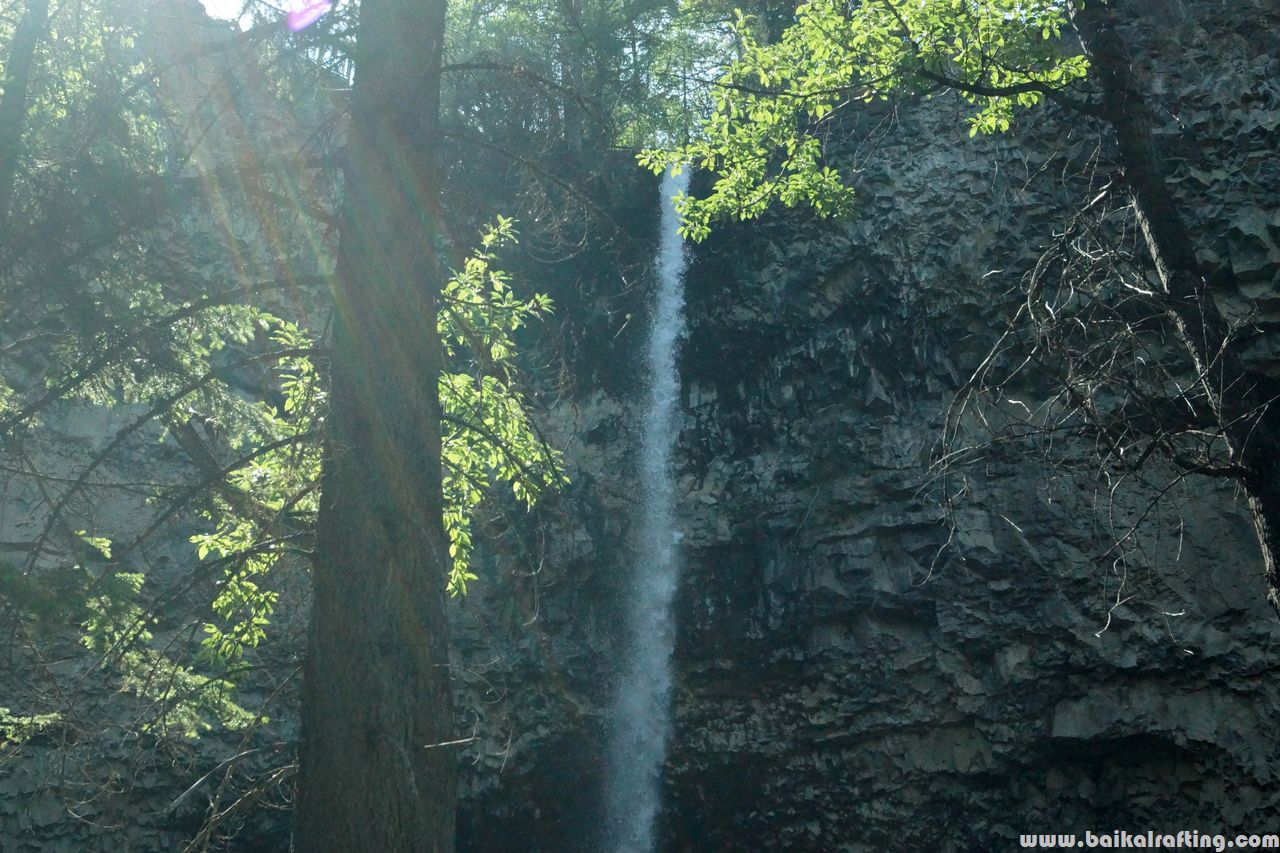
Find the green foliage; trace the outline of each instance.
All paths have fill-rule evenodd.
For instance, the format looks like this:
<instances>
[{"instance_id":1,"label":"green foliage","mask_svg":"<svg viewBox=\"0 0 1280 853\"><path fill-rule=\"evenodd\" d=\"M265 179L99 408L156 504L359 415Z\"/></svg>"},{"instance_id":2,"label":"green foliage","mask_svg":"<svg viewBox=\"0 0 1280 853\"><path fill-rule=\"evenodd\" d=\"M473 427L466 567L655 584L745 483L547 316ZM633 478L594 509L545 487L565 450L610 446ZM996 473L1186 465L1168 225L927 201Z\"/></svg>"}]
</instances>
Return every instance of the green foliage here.
<instances>
[{"instance_id":1,"label":"green foliage","mask_svg":"<svg viewBox=\"0 0 1280 853\"><path fill-rule=\"evenodd\" d=\"M98 657L103 667L113 669L121 675L122 689L133 692L151 703L156 710L152 720L143 726L144 730L163 735L196 736L216 723L234 729L250 725L256 718L232 700L233 685L229 680L201 675L150 646L154 636L148 627L156 623L137 602L144 580L143 574L116 572L100 578L85 606L88 615L83 624L82 644Z\"/></svg>"},{"instance_id":2,"label":"green foliage","mask_svg":"<svg viewBox=\"0 0 1280 853\"><path fill-rule=\"evenodd\" d=\"M212 660L233 661L241 657L247 647L256 647L266 636L265 631L278 600L278 593L262 587L259 582L277 563L278 552L256 548L263 532L249 519L232 517L212 532L193 536L191 541L196 544L199 558L203 560L212 552L217 554L226 566L211 607L220 622L206 623L203 630L206 636L202 642L206 656Z\"/></svg>"},{"instance_id":3,"label":"green foliage","mask_svg":"<svg viewBox=\"0 0 1280 853\"><path fill-rule=\"evenodd\" d=\"M134 0L54 4L51 25L41 39L18 160L9 239L0 251L0 431L10 436L54 425L41 420L61 401L117 409L123 428L52 476L49 501L62 515L36 543L25 567L0 564L0 593L15 629L29 645L55 641L74 626L81 653L146 706L150 732L191 737L214 725L244 727L255 719L232 699L234 683L252 664L280 603L276 573L287 554L306 557L317 510L327 378L312 332L251 302L254 292L286 291L289 300L307 271L332 269L326 249L333 240L306 217L327 206L303 207L301 184L325 179L313 165L274 173L274 161L201 164L213 170L193 183L179 115L174 116L140 34L153 9ZM526 505L565 479L560 457L536 435L515 367L517 331L552 308L547 297L516 298L508 275L496 267L496 251L516 239L511 220L500 218L445 288L439 319L450 367L441 380L447 530L453 559L448 589L462 594L470 580L471 519L486 496L503 483ZM200 564L188 589L211 589L203 632L164 620L155 585L133 570L144 539L167 533L166 521L202 517L191 543ZM116 530L77 529L77 516L120 477L114 463L124 451L165 454L181 449L187 459L147 483L129 484L128 500L143 496L154 515L135 540ZM333 14L306 35L336 39L309 46L341 61L350 32L345 19ZM495 56L523 37L486 18ZM40 716L0 715L0 732L34 731ZM224 118L202 112L212 98L196 106L197 136ZM545 29L519 50L542 63ZM518 13L523 28L547 10L529 2ZM14 18L0 14L0 63ZM256 218L261 230L241 236L233 223ZM285 56L290 46L276 40L270 56ZM192 448L193 423L207 428ZM264 246L284 233L303 237ZM188 641L203 637L194 659Z\"/></svg>"},{"instance_id":4,"label":"green foliage","mask_svg":"<svg viewBox=\"0 0 1280 853\"><path fill-rule=\"evenodd\" d=\"M61 721L62 715L57 713L26 715L13 714L8 707L0 707L0 748L18 746Z\"/></svg>"},{"instance_id":5,"label":"green foliage","mask_svg":"<svg viewBox=\"0 0 1280 853\"><path fill-rule=\"evenodd\" d=\"M73 3L51 3L49 22L38 41L21 144L17 153L21 165L16 174L12 214L17 222L30 221L36 212L54 202L63 208L58 212L81 227L80 238L117 225L109 220L122 198L114 198L95 209L86 205L69 218L68 202L88 200L66 194L69 185L84 188L87 178L104 190L103 197L124 190L140 176L154 176L162 171L169 151L163 127L165 119L153 87L145 85L151 70L138 43L138 26L150 12L137 0L83 0ZM0 63L6 62L10 35L3 29L13 18L0 14ZM15 17L27 4L18 3L12 13Z\"/></svg>"},{"instance_id":6,"label":"green foliage","mask_svg":"<svg viewBox=\"0 0 1280 853\"><path fill-rule=\"evenodd\" d=\"M141 594L145 580L141 573L109 572L96 576L79 565L48 573L24 573L9 563L0 563L0 597L7 603L10 616L31 625L38 637L51 638L69 621L81 625L80 644L95 657L96 665L119 676L122 690L133 692L148 703L150 720L142 728L160 735L192 737L216 724L238 729L252 722L254 716L233 702L233 684L228 677L209 677L176 662L171 654L154 647L153 628L158 620L144 609ZM12 716L0 709L0 746L17 742L62 719L59 715ZM101 537L84 537L100 544L105 544Z\"/></svg>"},{"instance_id":7,"label":"green foliage","mask_svg":"<svg viewBox=\"0 0 1280 853\"><path fill-rule=\"evenodd\" d=\"M850 4L833 0L811 0L798 7L796 21L775 44L760 43L746 18L739 16L737 30L742 55L719 80L715 92L715 107L698 140L666 150L647 150L640 155L640 163L658 173L668 166L692 165L717 176L707 197L679 199L685 237L705 239L715 219L757 217L774 201L790 206L807 204L824 217L851 211L853 192L825 161L821 133L836 112L854 103L908 96L928 96L942 88L956 91L975 108L969 119L971 135L1008 130L1016 108L1031 108L1082 78L1088 69L1084 56L1065 54L1059 37L1067 21L1062 0L873 0Z\"/></svg>"},{"instance_id":8,"label":"green foliage","mask_svg":"<svg viewBox=\"0 0 1280 853\"><path fill-rule=\"evenodd\" d=\"M305 354L294 354L277 358L275 365L283 400L279 407L263 402L248 404L250 411L236 421L227 441L245 454L240 465L227 473L223 490L204 514L216 528L190 537L202 562L213 554L225 568L211 607L218 619L205 625L204 652L208 659L227 663L239 659L247 648L256 647L262 641L280 596L262 583L279 560L285 546L314 522L321 462L319 431L327 397L312 356ZM308 353L315 345L299 325L259 312L257 320L279 352Z\"/></svg>"},{"instance_id":9,"label":"green foliage","mask_svg":"<svg viewBox=\"0 0 1280 853\"><path fill-rule=\"evenodd\" d=\"M15 434L35 428L60 400L118 409L126 425L85 460L68 455L74 472L48 502L67 517L101 495L93 484L115 480L111 465L125 449L163 456L174 448L143 449L143 441L164 440L194 421L215 427L202 457L185 446L196 482L137 484L158 520L134 541L113 531L81 531L58 537L68 518L54 518L24 568L0 567L0 590L15 606L16 624L45 638L69 624L84 626L84 647L161 714L153 730L188 735L213 723L244 724L244 712L229 700L231 665L261 639L277 595L261 580L280 557L276 545L304 534L313 506L320 459L316 425L324 406L306 336L295 326L247 303L252 292L270 289L269 275L301 276L306 268L291 263L300 255L323 267L324 249L314 238L297 241L306 248L285 256L278 245L252 245L231 226L238 221L270 219L273 234L296 234L303 212L294 172L264 160L218 163L196 189L189 168L192 143L229 118L215 95L184 103L182 77L197 67L202 76L244 61L216 49L173 58L161 47L166 27L202 48L199 20L188 5L157 17L154 4L130 0L80 0L51 4L49 25L40 32L23 126L8 240L0 241L0 343L0 430ZM197 549L224 572L214 591L200 672L181 664L188 651L173 625L157 638L141 578L110 564L113 557L127 564L145 537L164 534L162 523L191 506L204 513L213 532L198 538ZM256 401L233 384L258 365L274 366L282 382L283 411ZM110 565L102 571L57 564L57 546L75 555L92 550ZM288 194L269 211L250 202L253 191ZM0 14L0 62L6 61L13 16ZM214 88L239 90L240 81L227 79ZM242 166L253 166L229 181L226 174ZM136 580L136 588L120 588L121 579Z\"/></svg>"},{"instance_id":10,"label":"green foliage","mask_svg":"<svg viewBox=\"0 0 1280 853\"><path fill-rule=\"evenodd\" d=\"M82 530L76 533L84 542L92 547L106 559L110 559L111 555L111 540L105 537L89 535L86 531Z\"/></svg>"},{"instance_id":11,"label":"green foliage","mask_svg":"<svg viewBox=\"0 0 1280 853\"><path fill-rule=\"evenodd\" d=\"M538 438L519 385L514 334L531 320L546 315L553 307L546 295L517 299L508 274L495 266L498 249L517 240L512 219L501 217L481 234L479 248L443 287L437 326L451 369L440 376L445 510L444 517L452 564L447 588L454 595L465 593L468 582L476 577L468 566L472 548L471 518L497 481L509 483L515 496L530 507L544 491L565 482L561 456ZM230 664L263 640L279 595L262 585L292 538L312 524L316 510L320 465L319 428L327 402L321 373L310 355L289 355L275 362L283 401L277 408L264 403L253 404L255 418L240 417L231 443L245 449L271 447L228 475L225 485L234 490L234 500L221 494L205 515L216 527L191 537L201 561L213 556L225 566L212 607L217 619L205 625L204 652L209 660ZM255 318L282 352L309 351L315 344L301 327L259 312Z\"/></svg>"},{"instance_id":12,"label":"green foliage","mask_svg":"<svg viewBox=\"0 0 1280 853\"><path fill-rule=\"evenodd\" d=\"M498 248L517 241L512 220L499 216L496 222L481 234L481 247L443 287L438 327L449 360L469 370L442 373L438 384L443 415L442 452L444 467L445 522L452 564L448 587L451 595L465 594L468 582L477 576L468 568L472 548L471 517L495 481L509 482L515 497L531 507L543 492L565 482L562 457L538 437L519 386L514 361L516 349L512 334L532 319L549 313L551 300L542 293L521 301L512 292L508 274L494 267Z\"/></svg>"}]
</instances>

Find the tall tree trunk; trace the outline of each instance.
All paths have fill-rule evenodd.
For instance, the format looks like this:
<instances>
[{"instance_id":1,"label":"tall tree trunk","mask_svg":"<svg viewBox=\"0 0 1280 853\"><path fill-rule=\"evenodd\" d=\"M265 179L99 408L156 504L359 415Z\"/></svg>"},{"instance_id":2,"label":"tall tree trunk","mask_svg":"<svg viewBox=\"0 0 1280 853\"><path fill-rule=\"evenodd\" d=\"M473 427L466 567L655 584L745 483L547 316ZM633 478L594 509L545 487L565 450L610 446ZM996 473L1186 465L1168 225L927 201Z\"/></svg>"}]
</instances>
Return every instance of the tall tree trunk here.
<instances>
[{"instance_id":1,"label":"tall tree trunk","mask_svg":"<svg viewBox=\"0 0 1280 853\"><path fill-rule=\"evenodd\" d=\"M27 110L28 91L34 63L35 47L48 22L48 0L28 0L25 14L16 27L5 64L3 92L0 96L0 249L7 245L9 233L8 221Z\"/></svg>"},{"instance_id":2,"label":"tall tree trunk","mask_svg":"<svg viewBox=\"0 0 1280 853\"><path fill-rule=\"evenodd\" d=\"M1087 4L1072 2L1072 21L1091 62L1091 75L1102 91L1104 117L1113 126L1125 181L1149 253L1166 294L1169 316L1191 358L1215 414L1233 464L1240 469L1263 559L1269 601L1280 612L1280 423L1279 417L1242 363L1230 334L1230 328L1215 302L1195 250L1195 244L1166 181L1154 141L1146 96L1131 72L1133 52L1117 31L1117 8L1126 5L1120 0L1088 0Z\"/></svg>"},{"instance_id":3,"label":"tall tree trunk","mask_svg":"<svg viewBox=\"0 0 1280 853\"><path fill-rule=\"evenodd\" d=\"M436 251L437 170L434 161L439 119L439 80L446 0L363 0L360 11L357 70L344 172L346 202L334 294L336 314L332 342L332 390L313 576L314 602L305 675L297 818L299 850L386 853L453 850L456 751L438 745L454 738L443 597L448 556L443 534L438 380L442 358L436 327L436 309L443 273Z\"/></svg>"}]
</instances>

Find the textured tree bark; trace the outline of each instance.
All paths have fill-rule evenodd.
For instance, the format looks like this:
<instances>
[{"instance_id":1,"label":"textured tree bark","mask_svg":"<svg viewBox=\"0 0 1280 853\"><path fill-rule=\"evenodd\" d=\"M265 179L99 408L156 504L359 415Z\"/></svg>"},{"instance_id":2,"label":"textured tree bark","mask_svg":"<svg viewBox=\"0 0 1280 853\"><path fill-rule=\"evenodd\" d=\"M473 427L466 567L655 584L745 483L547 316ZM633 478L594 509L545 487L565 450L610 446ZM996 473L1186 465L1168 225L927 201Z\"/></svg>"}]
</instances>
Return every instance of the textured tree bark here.
<instances>
[{"instance_id":1,"label":"textured tree bark","mask_svg":"<svg viewBox=\"0 0 1280 853\"><path fill-rule=\"evenodd\" d=\"M441 852L453 850L456 753L437 745L454 739L444 608L445 573L449 561L443 534L438 381L442 357L436 329L436 307L443 274L436 252L437 171L433 163L439 116L439 79L446 0L364 0L360 12L357 74L344 171L346 203L339 250L332 345L332 390L313 576L314 601L305 674L297 817L298 849L308 853Z\"/></svg>"},{"instance_id":2,"label":"textured tree bark","mask_svg":"<svg viewBox=\"0 0 1280 853\"><path fill-rule=\"evenodd\" d=\"M28 0L25 14L17 25L5 63L3 94L0 98L0 247L6 246L9 232L7 225L27 108L27 99L36 45L48 22L48 0Z\"/></svg>"},{"instance_id":3,"label":"textured tree bark","mask_svg":"<svg viewBox=\"0 0 1280 853\"><path fill-rule=\"evenodd\" d=\"M1126 5L1120 0L1105 4L1090 0L1087 4L1071 3L1072 21L1091 62L1091 75L1102 91L1104 116L1114 130L1125 181L1145 243L1167 297L1169 316L1192 360L1206 394L1213 405L1232 463L1240 469L1263 559L1269 602L1280 611L1280 422L1267 397L1242 363L1225 320L1212 296L1192 238L1165 179L1151 131L1146 95L1131 73L1132 53L1117 30L1117 9Z\"/></svg>"}]
</instances>

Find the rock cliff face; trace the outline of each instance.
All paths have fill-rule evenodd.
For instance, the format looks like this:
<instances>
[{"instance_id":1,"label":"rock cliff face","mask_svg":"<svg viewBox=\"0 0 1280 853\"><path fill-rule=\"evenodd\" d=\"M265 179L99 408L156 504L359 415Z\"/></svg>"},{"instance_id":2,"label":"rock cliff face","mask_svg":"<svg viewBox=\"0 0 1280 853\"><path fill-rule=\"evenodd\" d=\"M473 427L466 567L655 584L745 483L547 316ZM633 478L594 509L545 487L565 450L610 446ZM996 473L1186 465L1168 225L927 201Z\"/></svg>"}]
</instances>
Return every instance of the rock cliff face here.
<instances>
[{"instance_id":1,"label":"rock cliff face","mask_svg":"<svg viewBox=\"0 0 1280 853\"><path fill-rule=\"evenodd\" d=\"M1069 215L1089 201L1101 134L1068 116L1038 116L1012 139L970 140L956 112L935 102L868 111L849 120L845 156L858 170L859 216L838 225L793 214L726 230L696 252L688 283L691 330L681 366L686 390L679 456L683 577L679 607L677 735L668 771L665 850L1006 850L1020 833L1131 830L1265 831L1280 815L1275 777L1280 625L1265 604L1260 562L1243 508L1226 488L1178 481L1151 510L1152 497L1173 479L1157 473L1144 491L1088 464L1088 451L1047 454L1003 445L941 483L930 471L947 402L1000 330L1010 293ZM601 740L617 647L617 589L632 565L628 538L636 393L593 391L555 408L555 433L570 454L574 485L538 529L546 548L532 565L504 546L486 600L467 603L460 645L472 650L459 675L481 717L461 825L465 850L596 850ZM1235 273L1223 302L1256 307L1258 362L1269 360L1280 237L1276 12L1265 4L1170 3L1148 8L1131 33L1159 59L1147 68L1176 185L1195 216L1205 258ZM627 365L630 355L627 333L613 356Z\"/></svg>"}]
</instances>

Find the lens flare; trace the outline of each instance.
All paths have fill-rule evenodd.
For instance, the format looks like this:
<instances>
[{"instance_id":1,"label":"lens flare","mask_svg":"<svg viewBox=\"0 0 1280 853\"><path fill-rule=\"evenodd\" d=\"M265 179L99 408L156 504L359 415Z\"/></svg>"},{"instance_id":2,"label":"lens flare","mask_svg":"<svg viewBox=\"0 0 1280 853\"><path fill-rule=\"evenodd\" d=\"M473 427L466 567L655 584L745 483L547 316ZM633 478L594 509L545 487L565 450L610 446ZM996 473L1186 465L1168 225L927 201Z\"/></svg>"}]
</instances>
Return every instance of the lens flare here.
<instances>
[{"instance_id":1,"label":"lens flare","mask_svg":"<svg viewBox=\"0 0 1280 853\"><path fill-rule=\"evenodd\" d=\"M333 3L326 0L319 2L296 4L286 17L286 25L292 32L297 32L311 25L332 8Z\"/></svg>"}]
</instances>

